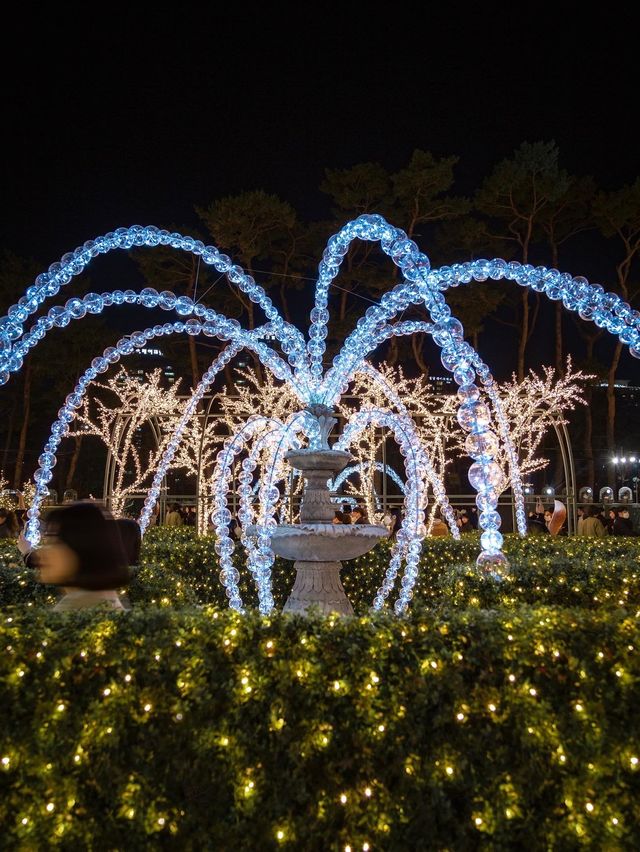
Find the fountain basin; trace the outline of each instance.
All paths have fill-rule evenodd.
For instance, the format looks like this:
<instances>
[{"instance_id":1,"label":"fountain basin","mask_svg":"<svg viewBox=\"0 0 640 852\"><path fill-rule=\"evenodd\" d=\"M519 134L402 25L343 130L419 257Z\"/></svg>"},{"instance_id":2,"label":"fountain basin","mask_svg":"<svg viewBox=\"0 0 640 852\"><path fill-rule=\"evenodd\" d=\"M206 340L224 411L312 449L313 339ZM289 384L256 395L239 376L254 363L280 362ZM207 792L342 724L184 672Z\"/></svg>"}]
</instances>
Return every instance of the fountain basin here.
<instances>
[{"instance_id":1,"label":"fountain basin","mask_svg":"<svg viewBox=\"0 0 640 852\"><path fill-rule=\"evenodd\" d=\"M328 562L350 560L363 555L372 549L379 540L389 535L388 528L378 525L356 524L348 525L325 523L312 523L314 524L281 525L274 530L271 546L276 554L289 560L309 562Z\"/></svg>"}]
</instances>

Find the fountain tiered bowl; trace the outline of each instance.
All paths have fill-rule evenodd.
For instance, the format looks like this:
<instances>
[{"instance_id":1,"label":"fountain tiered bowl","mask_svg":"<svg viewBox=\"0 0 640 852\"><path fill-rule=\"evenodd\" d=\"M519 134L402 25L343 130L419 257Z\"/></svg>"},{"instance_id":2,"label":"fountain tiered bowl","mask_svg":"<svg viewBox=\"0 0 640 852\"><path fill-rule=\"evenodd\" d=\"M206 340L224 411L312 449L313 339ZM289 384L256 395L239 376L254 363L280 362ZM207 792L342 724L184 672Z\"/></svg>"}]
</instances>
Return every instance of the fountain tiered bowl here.
<instances>
[{"instance_id":1,"label":"fountain tiered bowl","mask_svg":"<svg viewBox=\"0 0 640 852\"><path fill-rule=\"evenodd\" d=\"M335 507L327 484L352 460L350 453L328 449L303 449L289 452L286 457L288 462L303 474L305 481L299 524L281 525L275 529L271 545L274 552L281 557L295 561L296 577L293 589L283 611L303 613L313 607L322 613L336 612L347 615L353 615L353 608L345 592L340 578L341 562L359 557L371 550L382 539L390 534L385 526L370 524L334 524Z\"/></svg>"}]
</instances>

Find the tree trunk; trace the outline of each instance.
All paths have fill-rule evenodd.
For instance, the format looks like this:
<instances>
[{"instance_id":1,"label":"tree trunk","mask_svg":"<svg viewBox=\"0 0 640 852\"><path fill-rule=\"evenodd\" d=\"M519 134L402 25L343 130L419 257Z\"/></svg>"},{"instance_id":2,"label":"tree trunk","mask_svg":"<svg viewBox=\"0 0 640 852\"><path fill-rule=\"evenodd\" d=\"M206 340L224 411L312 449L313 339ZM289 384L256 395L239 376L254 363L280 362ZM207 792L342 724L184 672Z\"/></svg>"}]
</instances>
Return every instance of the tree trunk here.
<instances>
[{"instance_id":1,"label":"tree trunk","mask_svg":"<svg viewBox=\"0 0 640 852\"><path fill-rule=\"evenodd\" d=\"M347 308L347 300L349 295L349 291L345 288L340 291L339 316L339 320L342 321L345 319Z\"/></svg>"},{"instance_id":2,"label":"tree trunk","mask_svg":"<svg viewBox=\"0 0 640 852\"><path fill-rule=\"evenodd\" d=\"M618 341L615 348L613 357L608 372L607 395L607 428L606 432L607 440L607 448L612 454L615 450L615 424L616 408L615 389L614 385L615 381L615 376L621 355L623 346L622 342Z\"/></svg>"},{"instance_id":3,"label":"tree trunk","mask_svg":"<svg viewBox=\"0 0 640 852\"><path fill-rule=\"evenodd\" d=\"M518 350L518 359L517 363L518 377L518 381L523 381L525 373L525 357L526 347L529 335L529 311L528 290L525 289L522 295L522 307L523 309Z\"/></svg>"},{"instance_id":4,"label":"tree trunk","mask_svg":"<svg viewBox=\"0 0 640 852\"><path fill-rule=\"evenodd\" d=\"M426 376L429 372L429 368L425 362L422 348L424 340L424 333L417 333L411 336L412 351L417 364L422 374Z\"/></svg>"},{"instance_id":5,"label":"tree trunk","mask_svg":"<svg viewBox=\"0 0 640 852\"><path fill-rule=\"evenodd\" d=\"M230 364L226 364L223 370L227 392L232 393L234 389L235 384L233 376L232 368Z\"/></svg>"},{"instance_id":6,"label":"tree trunk","mask_svg":"<svg viewBox=\"0 0 640 852\"><path fill-rule=\"evenodd\" d=\"M555 304L555 365L557 376L564 376L563 341L562 315L564 306L562 300L557 300ZM559 248L557 242L552 238L551 240L552 266L555 270L559 268Z\"/></svg>"},{"instance_id":7,"label":"tree trunk","mask_svg":"<svg viewBox=\"0 0 640 852\"><path fill-rule=\"evenodd\" d=\"M23 401L22 422L14 472L14 488L19 489L21 485L24 459L28 429L30 414L30 401L32 381L32 376L31 359L27 358L24 371Z\"/></svg>"},{"instance_id":8,"label":"tree trunk","mask_svg":"<svg viewBox=\"0 0 640 852\"><path fill-rule=\"evenodd\" d=\"M73 481L77 467L82 443L82 434L74 435L75 446L70 461L65 483L65 490L71 489L73 485Z\"/></svg>"},{"instance_id":9,"label":"tree trunk","mask_svg":"<svg viewBox=\"0 0 640 852\"><path fill-rule=\"evenodd\" d=\"M199 368L197 356L195 337L191 335L187 335L190 361L192 375L193 389L196 388L200 380ZM196 290L198 271L199 267L192 268L192 272L188 283L186 295L190 298L194 298L196 294Z\"/></svg>"},{"instance_id":10,"label":"tree trunk","mask_svg":"<svg viewBox=\"0 0 640 852\"><path fill-rule=\"evenodd\" d=\"M587 464L587 477L586 481L589 486L595 488L595 465L592 440L593 432L592 401L592 388L588 386L585 390L585 398L586 402L585 411L585 428L583 444L584 453Z\"/></svg>"},{"instance_id":11,"label":"tree trunk","mask_svg":"<svg viewBox=\"0 0 640 852\"><path fill-rule=\"evenodd\" d=\"M399 355L399 351L398 338L394 335L390 340L389 344L389 348L386 360L386 363L390 366L394 366L398 361Z\"/></svg>"},{"instance_id":12,"label":"tree trunk","mask_svg":"<svg viewBox=\"0 0 640 852\"><path fill-rule=\"evenodd\" d=\"M286 322L291 322L291 317L288 305L288 301L286 295L286 282L282 282L280 286L280 294L281 304L283 315Z\"/></svg>"},{"instance_id":13,"label":"tree trunk","mask_svg":"<svg viewBox=\"0 0 640 852\"><path fill-rule=\"evenodd\" d=\"M563 304L561 300L558 300L555 305L555 363L557 375L561 377L564 373L563 342L562 320Z\"/></svg>"},{"instance_id":14,"label":"tree trunk","mask_svg":"<svg viewBox=\"0 0 640 852\"><path fill-rule=\"evenodd\" d=\"M0 471L5 472L7 471L8 458L11 446L13 436L15 416L17 408L17 395L14 394L14 396L10 414L8 419L7 432L3 453L2 466L0 467Z\"/></svg>"}]
</instances>

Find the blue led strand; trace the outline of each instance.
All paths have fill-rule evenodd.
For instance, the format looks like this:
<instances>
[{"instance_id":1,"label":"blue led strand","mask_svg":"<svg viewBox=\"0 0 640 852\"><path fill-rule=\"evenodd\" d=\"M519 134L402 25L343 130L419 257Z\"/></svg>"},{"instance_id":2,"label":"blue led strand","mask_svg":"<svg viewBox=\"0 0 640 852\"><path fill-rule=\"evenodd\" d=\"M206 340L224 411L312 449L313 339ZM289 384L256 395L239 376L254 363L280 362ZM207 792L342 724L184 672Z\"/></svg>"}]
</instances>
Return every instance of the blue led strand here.
<instances>
[{"instance_id":1,"label":"blue led strand","mask_svg":"<svg viewBox=\"0 0 640 852\"><path fill-rule=\"evenodd\" d=\"M176 311L185 321L167 323L126 336L93 361L59 411L35 472L36 498L28 513L27 536L33 544L39 539L39 509L47 493L57 448L83 400L88 384L112 364L156 336L175 333L204 334L231 342L205 376L209 382L241 347L252 350L277 378L290 384L303 405L314 403L335 404L368 354L390 336L427 332L441 349L441 360L458 385L458 422L467 433L466 448L473 461L468 477L476 491L482 537L477 564L484 573L500 578L506 571L497 503L502 474L495 460L499 438L492 429L491 411L481 397L480 382L490 402L500 437L506 448L519 532L526 532L524 499L517 455L508 431L508 422L490 370L464 338L464 330L443 299L446 289L473 281L508 279L563 303L565 307L618 337L634 357L640 357L640 312L600 286L560 271L497 259L476 261L431 269L429 260L406 234L377 215L364 215L348 223L328 241L320 263L308 343L296 328L282 319L264 289L220 251L191 238L150 227L125 227L83 245L41 274L0 322L0 385L21 368L25 356L55 327L62 327L111 305L133 304ZM264 337L276 338L287 361L235 322L186 297L147 288L139 294L129 290L70 298L63 306L53 307L24 331L25 322L98 256L113 250L162 245L193 253L220 272L263 310L269 321ZM368 308L324 375L322 361L326 346L329 291L353 240L376 241L402 273L402 281ZM397 572L403 559L408 561L404 579L410 578L417 539L407 533L400 536L389 570ZM187 423L204 391L198 386L168 446L172 459ZM395 404L400 414L378 412L402 432L405 449L414 441L405 410ZM412 305L425 305L433 322L390 322ZM272 520L270 494L275 494L276 467L269 468L270 489L261 502L261 515L268 527ZM142 512L141 525L145 529L162 479L158 471ZM226 588L234 609L242 607L232 573ZM402 527L425 527L416 520L415 494L405 495L414 517ZM303 416L306 436L313 447L319 438ZM282 436L295 441L295 428L282 425ZM421 451L416 435L412 458ZM223 479L228 472L224 463L219 472ZM395 606L402 611L408 600ZM251 440L253 426L244 437Z\"/></svg>"},{"instance_id":2,"label":"blue led strand","mask_svg":"<svg viewBox=\"0 0 640 852\"><path fill-rule=\"evenodd\" d=\"M354 442L365 428L370 425L389 429L394 435L402 456L405 460L406 480L404 500L404 518L391 552L390 562L383 584L376 594L373 605L374 610L380 610L393 587L399 568L404 560L405 565L400 594L394 606L395 611L398 615L405 611L413 595L413 587L417 578L422 542L426 534L424 511L427 504L426 481L422 474L430 469L429 460L419 442L414 422L405 415L376 408L368 408L355 413L348 422L335 448L345 450ZM460 533L456 526L457 538Z\"/></svg>"}]
</instances>

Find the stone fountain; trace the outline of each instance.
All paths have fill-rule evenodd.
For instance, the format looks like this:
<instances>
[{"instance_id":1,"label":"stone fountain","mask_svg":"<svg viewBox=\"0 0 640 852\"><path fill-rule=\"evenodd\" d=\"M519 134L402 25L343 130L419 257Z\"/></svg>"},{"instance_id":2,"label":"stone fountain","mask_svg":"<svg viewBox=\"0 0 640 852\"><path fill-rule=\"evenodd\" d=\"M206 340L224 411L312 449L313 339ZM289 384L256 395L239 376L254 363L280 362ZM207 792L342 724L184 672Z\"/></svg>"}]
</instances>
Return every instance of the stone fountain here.
<instances>
[{"instance_id":1,"label":"stone fountain","mask_svg":"<svg viewBox=\"0 0 640 852\"><path fill-rule=\"evenodd\" d=\"M341 562L363 555L372 549L381 538L388 536L389 532L384 526L369 524L333 524L336 505L332 503L328 483L353 459L350 453L330 449L327 437L337 421L330 410L322 405L312 405L307 409L320 423L320 440L317 447L291 451L285 456L291 466L302 472L305 483L302 498L299 524L279 525L275 530L272 540L272 549L279 556L295 561L296 577L294 585L283 611L303 613L313 606L323 613L334 612L347 615L353 615L353 608L345 592L340 578Z\"/></svg>"}]
</instances>

